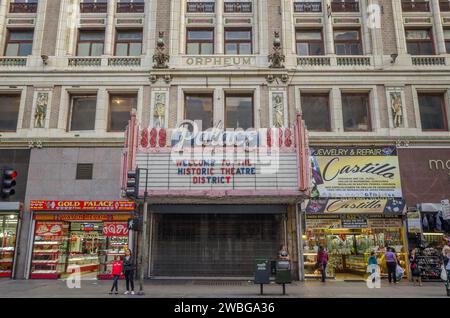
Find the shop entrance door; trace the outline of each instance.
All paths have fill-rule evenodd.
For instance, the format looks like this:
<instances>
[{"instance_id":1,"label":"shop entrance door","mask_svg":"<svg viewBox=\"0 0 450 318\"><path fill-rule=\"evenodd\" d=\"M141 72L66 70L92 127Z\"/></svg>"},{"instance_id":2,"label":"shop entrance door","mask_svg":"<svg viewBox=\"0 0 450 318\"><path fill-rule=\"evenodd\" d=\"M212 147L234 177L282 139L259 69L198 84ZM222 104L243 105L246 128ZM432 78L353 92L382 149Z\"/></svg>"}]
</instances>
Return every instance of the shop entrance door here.
<instances>
[{"instance_id":1,"label":"shop entrance door","mask_svg":"<svg viewBox=\"0 0 450 318\"><path fill-rule=\"evenodd\" d=\"M199 277L253 277L255 259L260 258L274 259L282 241L282 214L253 214L249 215L238 214L155 214L154 231L152 250L153 266L152 276Z\"/></svg>"}]
</instances>

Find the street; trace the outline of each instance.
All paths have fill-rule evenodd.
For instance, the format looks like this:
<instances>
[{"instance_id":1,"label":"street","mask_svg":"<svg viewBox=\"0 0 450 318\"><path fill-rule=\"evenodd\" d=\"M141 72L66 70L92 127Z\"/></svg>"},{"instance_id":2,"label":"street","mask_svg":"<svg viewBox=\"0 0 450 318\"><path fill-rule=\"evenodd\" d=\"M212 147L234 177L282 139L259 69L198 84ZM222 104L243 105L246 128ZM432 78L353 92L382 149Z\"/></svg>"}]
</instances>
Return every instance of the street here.
<instances>
[{"instance_id":1,"label":"street","mask_svg":"<svg viewBox=\"0 0 450 318\"><path fill-rule=\"evenodd\" d=\"M396 285L389 285L387 281L383 281L380 289L369 289L364 282L330 281L324 284L318 281L296 282L286 287L287 296L282 296L282 287L276 284L266 285L264 289L264 296L259 295L260 287L251 282L243 281L161 280L146 281L144 287L145 297L152 298L269 298L277 297L284 298L383 298L387 297L410 298L446 298L444 285L440 282L424 283L422 287L414 287L408 282L404 281ZM135 295L123 295L125 281L119 281L119 295L108 295L112 282L108 281L81 281L81 288L68 288L66 282L61 280L56 281L48 280L23 280L17 281L2 279L0 283L0 298L125 298L142 297ZM135 285L137 291L139 283Z\"/></svg>"}]
</instances>

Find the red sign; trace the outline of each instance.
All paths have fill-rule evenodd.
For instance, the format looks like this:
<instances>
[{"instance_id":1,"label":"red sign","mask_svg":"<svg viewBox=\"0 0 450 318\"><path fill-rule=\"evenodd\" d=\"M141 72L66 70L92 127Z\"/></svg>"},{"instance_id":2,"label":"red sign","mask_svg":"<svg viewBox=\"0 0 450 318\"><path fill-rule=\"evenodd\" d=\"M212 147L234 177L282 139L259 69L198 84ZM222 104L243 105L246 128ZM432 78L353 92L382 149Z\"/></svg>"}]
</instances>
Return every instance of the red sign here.
<instances>
[{"instance_id":1,"label":"red sign","mask_svg":"<svg viewBox=\"0 0 450 318\"><path fill-rule=\"evenodd\" d=\"M129 230L127 226L127 223L118 223L104 222L103 231L103 235L107 237L122 236L128 236Z\"/></svg>"},{"instance_id":2,"label":"red sign","mask_svg":"<svg viewBox=\"0 0 450 318\"><path fill-rule=\"evenodd\" d=\"M30 202L30 209L34 211L97 211L101 212L110 211L133 211L135 208L135 203L127 201L52 201L38 200L34 200Z\"/></svg>"},{"instance_id":3,"label":"red sign","mask_svg":"<svg viewBox=\"0 0 450 318\"><path fill-rule=\"evenodd\" d=\"M35 235L38 236L61 236L62 234L63 223L48 223L40 222L36 224Z\"/></svg>"}]
</instances>

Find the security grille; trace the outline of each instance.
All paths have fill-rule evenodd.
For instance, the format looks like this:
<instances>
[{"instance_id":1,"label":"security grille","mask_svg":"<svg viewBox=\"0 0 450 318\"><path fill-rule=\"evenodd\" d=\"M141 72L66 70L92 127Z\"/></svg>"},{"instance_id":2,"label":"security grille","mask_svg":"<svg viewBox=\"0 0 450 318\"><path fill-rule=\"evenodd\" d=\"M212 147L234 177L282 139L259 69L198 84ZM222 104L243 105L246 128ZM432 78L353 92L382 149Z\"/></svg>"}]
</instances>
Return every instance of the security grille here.
<instances>
[{"instance_id":1,"label":"security grille","mask_svg":"<svg viewBox=\"0 0 450 318\"><path fill-rule=\"evenodd\" d=\"M79 180L92 180L93 176L93 164L77 164L76 179Z\"/></svg>"}]
</instances>

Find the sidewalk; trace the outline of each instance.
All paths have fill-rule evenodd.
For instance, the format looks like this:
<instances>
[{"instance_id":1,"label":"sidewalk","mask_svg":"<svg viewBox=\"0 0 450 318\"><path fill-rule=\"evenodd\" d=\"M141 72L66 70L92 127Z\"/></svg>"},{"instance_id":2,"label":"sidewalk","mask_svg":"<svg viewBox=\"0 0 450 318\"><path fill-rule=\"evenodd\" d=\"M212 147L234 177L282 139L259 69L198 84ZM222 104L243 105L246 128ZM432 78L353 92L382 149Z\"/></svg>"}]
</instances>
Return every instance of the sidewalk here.
<instances>
[{"instance_id":1,"label":"sidewalk","mask_svg":"<svg viewBox=\"0 0 450 318\"><path fill-rule=\"evenodd\" d=\"M345 282L331 281L324 284L318 281L296 282L286 287L287 295L282 297L282 287L274 284L264 286L264 296L259 295L259 285L255 285L251 282L231 281L165 281L154 280L146 281L144 287L145 297L156 298L261 298L269 297L304 298L381 298L389 297L410 298L447 298L444 285L440 283L424 283L424 287L413 287L408 281L395 285L390 285L383 280L382 289L369 289L364 282ZM140 296L123 295L125 281L120 281L119 287L120 295L109 295L111 281L81 281L81 289L69 289L64 281L38 281L34 280L22 281L15 281L3 279L0 282L0 298L117 298L142 297ZM140 286L136 281L136 291Z\"/></svg>"}]
</instances>

